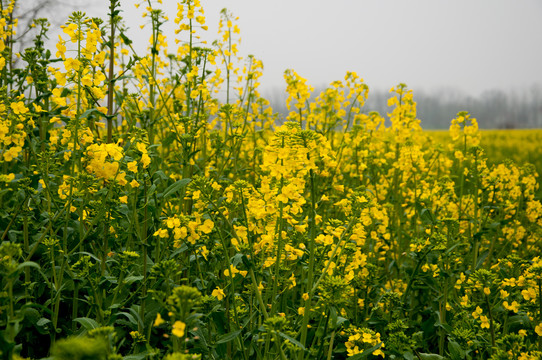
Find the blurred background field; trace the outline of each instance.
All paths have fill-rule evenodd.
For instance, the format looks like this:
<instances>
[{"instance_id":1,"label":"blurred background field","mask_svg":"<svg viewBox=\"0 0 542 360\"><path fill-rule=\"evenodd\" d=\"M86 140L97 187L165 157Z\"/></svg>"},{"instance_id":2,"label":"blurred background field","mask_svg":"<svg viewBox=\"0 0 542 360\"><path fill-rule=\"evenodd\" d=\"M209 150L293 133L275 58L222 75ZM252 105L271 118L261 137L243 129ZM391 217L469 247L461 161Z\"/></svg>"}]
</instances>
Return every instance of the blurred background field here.
<instances>
[{"instance_id":1,"label":"blurred background field","mask_svg":"<svg viewBox=\"0 0 542 360\"><path fill-rule=\"evenodd\" d=\"M501 163L509 159L521 166L528 163L534 165L539 176L542 172L542 135L542 129L515 129L511 130L481 130L482 137L480 145L486 153L489 164L494 164ZM451 141L449 132L445 130L425 130L436 143L445 146Z\"/></svg>"}]
</instances>

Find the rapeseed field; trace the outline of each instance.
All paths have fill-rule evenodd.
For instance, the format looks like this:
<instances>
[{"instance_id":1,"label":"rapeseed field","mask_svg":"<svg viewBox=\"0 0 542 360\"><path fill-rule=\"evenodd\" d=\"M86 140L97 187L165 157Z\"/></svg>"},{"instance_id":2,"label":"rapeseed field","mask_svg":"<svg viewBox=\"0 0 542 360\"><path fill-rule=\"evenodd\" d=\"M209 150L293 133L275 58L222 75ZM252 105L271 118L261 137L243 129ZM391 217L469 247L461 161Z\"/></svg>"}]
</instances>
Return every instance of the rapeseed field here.
<instances>
[{"instance_id":1,"label":"rapeseed field","mask_svg":"<svg viewBox=\"0 0 542 360\"><path fill-rule=\"evenodd\" d=\"M423 131L416 113L415 95L402 83L390 89L389 114L363 111L370 89L356 73L350 71L319 94L294 69L284 72L290 115L281 121L258 91L263 65L256 57L239 57L239 29L235 15L223 10L217 41L207 45L199 36L208 29L200 0L181 0L174 18L175 38L167 39L162 30L167 18L157 1L141 1L152 34L147 53L137 53L123 29L118 0L110 0L109 19L95 19L77 11L68 19L53 50L43 47L49 24L37 18L34 45L15 55L16 21L12 16L14 1L2 7L0 23L0 348L3 359L351 359L539 359L542 355L542 212L537 171L540 150L520 136L479 130L476 119L464 111L451 120L449 132L437 135ZM12 66L17 55L24 66Z\"/></svg>"}]
</instances>

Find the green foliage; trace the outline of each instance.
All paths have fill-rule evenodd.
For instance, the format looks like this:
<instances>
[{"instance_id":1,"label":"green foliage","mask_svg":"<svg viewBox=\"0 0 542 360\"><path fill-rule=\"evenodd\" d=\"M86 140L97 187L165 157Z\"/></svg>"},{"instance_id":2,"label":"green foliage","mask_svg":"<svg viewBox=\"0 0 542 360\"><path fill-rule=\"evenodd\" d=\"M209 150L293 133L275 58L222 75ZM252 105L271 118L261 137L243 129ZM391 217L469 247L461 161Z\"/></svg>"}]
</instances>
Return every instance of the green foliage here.
<instances>
[{"instance_id":1,"label":"green foliage","mask_svg":"<svg viewBox=\"0 0 542 360\"><path fill-rule=\"evenodd\" d=\"M52 351L53 359L58 360L104 360L108 359L107 354L107 347L106 342L102 339L94 339L83 337L73 337L60 340L54 346Z\"/></svg>"}]
</instances>

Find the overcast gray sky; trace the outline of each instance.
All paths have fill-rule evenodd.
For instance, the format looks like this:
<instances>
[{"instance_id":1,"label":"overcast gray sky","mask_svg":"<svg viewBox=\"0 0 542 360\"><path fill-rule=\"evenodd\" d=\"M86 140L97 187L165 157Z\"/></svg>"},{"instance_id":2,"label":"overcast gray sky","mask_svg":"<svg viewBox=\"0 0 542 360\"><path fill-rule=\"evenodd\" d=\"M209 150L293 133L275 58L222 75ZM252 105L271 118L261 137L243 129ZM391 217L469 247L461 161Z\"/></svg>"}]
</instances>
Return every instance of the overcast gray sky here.
<instances>
[{"instance_id":1,"label":"overcast gray sky","mask_svg":"<svg viewBox=\"0 0 542 360\"><path fill-rule=\"evenodd\" d=\"M264 62L264 75L261 80L263 93L274 88L284 89L283 72L292 67L313 86L320 86L343 78L346 71L356 71L372 89L387 89L400 82L405 82L411 89L429 91L450 87L475 96L489 89L520 90L542 83L542 0L334 0L201 0L209 26L208 37L215 39L220 9L227 8L238 17L242 40L240 51L244 54L252 54ZM148 29L140 30L142 8L136 9L133 0L121 0L125 18L131 29L130 36L134 39L149 39ZM174 45L172 29L176 11L176 0L164 0L163 8L171 20L168 37L170 46ZM108 0L94 0L95 8L87 12L105 16Z\"/></svg>"}]
</instances>

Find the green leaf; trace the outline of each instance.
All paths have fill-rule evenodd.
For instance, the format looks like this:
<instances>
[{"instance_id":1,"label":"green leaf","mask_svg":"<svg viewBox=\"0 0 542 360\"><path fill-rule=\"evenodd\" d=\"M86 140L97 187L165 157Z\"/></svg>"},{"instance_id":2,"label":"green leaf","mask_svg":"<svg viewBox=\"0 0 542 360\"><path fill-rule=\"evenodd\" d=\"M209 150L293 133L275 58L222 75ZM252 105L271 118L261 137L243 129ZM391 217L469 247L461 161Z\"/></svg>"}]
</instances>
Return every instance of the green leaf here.
<instances>
[{"instance_id":1,"label":"green leaf","mask_svg":"<svg viewBox=\"0 0 542 360\"><path fill-rule=\"evenodd\" d=\"M26 267L30 267L35 268L39 270L41 270L41 267L37 263L30 261L26 261L18 265L17 270L17 271L21 270Z\"/></svg>"},{"instance_id":2,"label":"green leaf","mask_svg":"<svg viewBox=\"0 0 542 360\"><path fill-rule=\"evenodd\" d=\"M419 357L423 360L446 360L446 358L437 354L419 353Z\"/></svg>"},{"instance_id":3,"label":"green leaf","mask_svg":"<svg viewBox=\"0 0 542 360\"><path fill-rule=\"evenodd\" d=\"M51 321L51 320L45 318L41 318L36 322L36 326L41 327L42 327L52 322Z\"/></svg>"},{"instance_id":4,"label":"green leaf","mask_svg":"<svg viewBox=\"0 0 542 360\"><path fill-rule=\"evenodd\" d=\"M48 319L44 318L40 318L37 322L36 320L35 324L36 329L39 333L43 335L50 334L52 330L52 322Z\"/></svg>"},{"instance_id":5,"label":"green leaf","mask_svg":"<svg viewBox=\"0 0 542 360\"><path fill-rule=\"evenodd\" d=\"M336 329L344 325L345 327L349 323L349 319L345 318L341 316L338 316L337 318Z\"/></svg>"},{"instance_id":6,"label":"green leaf","mask_svg":"<svg viewBox=\"0 0 542 360\"><path fill-rule=\"evenodd\" d=\"M476 269L480 269L485 261L488 255L489 255L489 251L487 250L483 252L479 255L479 257L478 261L476 265Z\"/></svg>"},{"instance_id":7,"label":"green leaf","mask_svg":"<svg viewBox=\"0 0 542 360\"><path fill-rule=\"evenodd\" d=\"M143 321L139 315L139 306L137 305L132 305L128 310L130 314L134 315L133 316L136 320L138 324L139 325L143 326Z\"/></svg>"},{"instance_id":8,"label":"green leaf","mask_svg":"<svg viewBox=\"0 0 542 360\"><path fill-rule=\"evenodd\" d=\"M164 181L168 180L170 178L161 170L156 170L158 171L154 172L153 177L157 177Z\"/></svg>"},{"instance_id":9,"label":"green leaf","mask_svg":"<svg viewBox=\"0 0 542 360\"><path fill-rule=\"evenodd\" d=\"M40 312L35 309L31 307L21 308L21 312L24 318L25 319L32 324L37 324L40 318Z\"/></svg>"},{"instance_id":10,"label":"green leaf","mask_svg":"<svg viewBox=\"0 0 542 360\"><path fill-rule=\"evenodd\" d=\"M241 330L237 330L220 337L216 342L215 344L218 345L218 344L227 343L235 339L236 338L241 334Z\"/></svg>"},{"instance_id":11,"label":"green leaf","mask_svg":"<svg viewBox=\"0 0 542 360\"><path fill-rule=\"evenodd\" d=\"M528 316L522 315L515 315L508 318L508 327L516 326L517 325L524 326L530 322L530 320Z\"/></svg>"},{"instance_id":12,"label":"green leaf","mask_svg":"<svg viewBox=\"0 0 542 360\"><path fill-rule=\"evenodd\" d=\"M148 197L151 197L154 193L155 192L157 187L156 184L152 184L148 189L147 194Z\"/></svg>"},{"instance_id":13,"label":"green leaf","mask_svg":"<svg viewBox=\"0 0 542 360\"><path fill-rule=\"evenodd\" d=\"M129 276L125 278L124 282L127 284L132 284L133 282L140 281L144 279L144 276L140 275L138 276Z\"/></svg>"},{"instance_id":14,"label":"green leaf","mask_svg":"<svg viewBox=\"0 0 542 360\"><path fill-rule=\"evenodd\" d=\"M126 317L129 321L132 324L137 326L138 324L138 323L134 316L128 313L124 312L120 312L115 315L122 315Z\"/></svg>"},{"instance_id":15,"label":"green leaf","mask_svg":"<svg viewBox=\"0 0 542 360\"><path fill-rule=\"evenodd\" d=\"M421 210L420 218L424 223L425 224L433 224L435 223L433 215L430 209L425 208Z\"/></svg>"},{"instance_id":16,"label":"green leaf","mask_svg":"<svg viewBox=\"0 0 542 360\"><path fill-rule=\"evenodd\" d=\"M121 37L125 45L126 44L128 46L133 42L122 32L121 32L119 36Z\"/></svg>"},{"instance_id":17,"label":"green leaf","mask_svg":"<svg viewBox=\"0 0 542 360\"><path fill-rule=\"evenodd\" d=\"M297 346L303 350L305 350L305 348L302 343L301 343L295 339L282 332L278 332L279 335L284 338L291 342L293 344Z\"/></svg>"},{"instance_id":18,"label":"green leaf","mask_svg":"<svg viewBox=\"0 0 542 360\"><path fill-rule=\"evenodd\" d=\"M376 345L371 348L367 349L361 353L359 353L353 356L348 358L350 360L359 360L364 358L371 354L375 351L379 349L382 345L383 344L381 341L380 343Z\"/></svg>"},{"instance_id":19,"label":"green leaf","mask_svg":"<svg viewBox=\"0 0 542 360\"><path fill-rule=\"evenodd\" d=\"M161 195L161 197L165 199L181 190L183 188L192 180L188 178L186 178L177 181L168 187Z\"/></svg>"},{"instance_id":20,"label":"green leaf","mask_svg":"<svg viewBox=\"0 0 542 360\"><path fill-rule=\"evenodd\" d=\"M331 329L335 329L336 328L337 320L337 312L335 308L336 307L331 307L330 310L330 318L331 324L330 322Z\"/></svg>"},{"instance_id":21,"label":"green leaf","mask_svg":"<svg viewBox=\"0 0 542 360\"><path fill-rule=\"evenodd\" d=\"M145 359L150 355L149 351L145 351L137 354L128 355L123 357L123 360L141 360Z\"/></svg>"},{"instance_id":22,"label":"green leaf","mask_svg":"<svg viewBox=\"0 0 542 360\"><path fill-rule=\"evenodd\" d=\"M453 329L452 328L449 324L441 323L440 317L440 313L439 311L435 311L436 322L435 322L434 326L437 327L443 328L447 333L452 333Z\"/></svg>"},{"instance_id":23,"label":"green leaf","mask_svg":"<svg viewBox=\"0 0 542 360\"><path fill-rule=\"evenodd\" d=\"M457 342L451 341L448 344L448 350L450 354L451 358L451 360L461 360L465 358L465 352L462 348Z\"/></svg>"},{"instance_id":24,"label":"green leaf","mask_svg":"<svg viewBox=\"0 0 542 360\"><path fill-rule=\"evenodd\" d=\"M74 321L82 325L87 331L100 327L100 325L93 319L83 317L81 318L77 318L72 321Z\"/></svg>"},{"instance_id":25,"label":"green leaf","mask_svg":"<svg viewBox=\"0 0 542 360\"><path fill-rule=\"evenodd\" d=\"M98 113L100 116L104 114L99 111L100 110L94 109L90 109L81 114L81 118L88 118L88 116L94 113Z\"/></svg>"},{"instance_id":26,"label":"green leaf","mask_svg":"<svg viewBox=\"0 0 542 360\"><path fill-rule=\"evenodd\" d=\"M165 148L166 147L170 145L175 142L176 138L176 133L172 132L164 138L162 142L162 144Z\"/></svg>"},{"instance_id":27,"label":"green leaf","mask_svg":"<svg viewBox=\"0 0 542 360\"><path fill-rule=\"evenodd\" d=\"M38 272L43 278L45 282L48 286L50 286L50 282L48 277L43 272L41 269L40 265L32 261L26 261L18 265L17 270L17 272L21 270L26 267L28 267L36 269Z\"/></svg>"}]
</instances>

